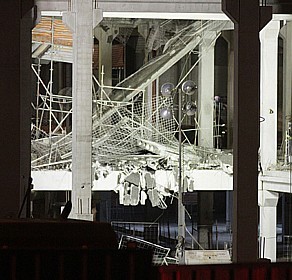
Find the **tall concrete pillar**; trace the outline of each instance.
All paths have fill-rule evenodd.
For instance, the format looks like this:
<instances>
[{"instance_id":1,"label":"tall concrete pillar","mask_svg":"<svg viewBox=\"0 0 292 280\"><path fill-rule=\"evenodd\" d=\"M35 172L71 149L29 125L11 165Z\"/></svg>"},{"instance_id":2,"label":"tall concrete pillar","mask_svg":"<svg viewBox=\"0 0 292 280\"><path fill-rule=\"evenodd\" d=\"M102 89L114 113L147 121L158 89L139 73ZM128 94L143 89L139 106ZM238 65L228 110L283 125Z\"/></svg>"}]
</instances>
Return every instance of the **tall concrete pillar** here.
<instances>
[{"instance_id":1,"label":"tall concrete pillar","mask_svg":"<svg viewBox=\"0 0 292 280\"><path fill-rule=\"evenodd\" d=\"M98 39L99 43L99 78L98 76L99 81L101 81L102 75L102 68L103 70L103 84L106 86L112 86L112 42L114 38L118 35L118 29L113 27L114 26L102 26L95 28L94 33L94 34L97 39Z\"/></svg>"},{"instance_id":2,"label":"tall concrete pillar","mask_svg":"<svg viewBox=\"0 0 292 280\"><path fill-rule=\"evenodd\" d=\"M277 215L277 208L278 198L279 194L277 193L264 190L260 190L259 193L260 218L260 230L259 234L260 238L260 250L259 255L261 258L265 258L269 259L273 262L276 262L276 237Z\"/></svg>"},{"instance_id":3,"label":"tall concrete pillar","mask_svg":"<svg viewBox=\"0 0 292 280\"><path fill-rule=\"evenodd\" d=\"M101 20L97 10L93 10L93 5L92 0L74 0L72 3L72 12L65 13L62 20L70 27L73 33L73 78L72 95L73 99L72 124L72 193L71 197L72 203L72 209L70 214L70 218L85 220L92 220L93 216L91 212L92 163L92 66L93 30L96 21Z\"/></svg>"},{"instance_id":4,"label":"tall concrete pillar","mask_svg":"<svg viewBox=\"0 0 292 280\"><path fill-rule=\"evenodd\" d=\"M271 166L276 164L277 160L277 82L278 60L278 37L280 26L280 21L271 21L260 31L261 53L261 77L260 90L261 106L260 113L261 117L260 130L260 157L263 170L265 170Z\"/></svg>"},{"instance_id":5,"label":"tall concrete pillar","mask_svg":"<svg viewBox=\"0 0 292 280\"><path fill-rule=\"evenodd\" d=\"M287 130L288 120L292 120L292 84L292 66L290 62L290 61L292 54L292 23L291 21L287 21L285 27L284 25L280 32L282 39L283 37L283 71L283 110L283 134L284 136Z\"/></svg>"},{"instance_id":6,"label":"tall concrete pillar","mask_svg":"<svg viewBox=\"0 0 292 280\"><path fill-rule=\"evenodd\" d=\"M208 147L213 148L214 144L213 134L214 114L214 60L216 32L209 31L204 33L204 39L200 47L200 54L201 56L199 64L198 108L199 114L198 119L200 130L199 129L198 142L199 146ZM201 246L205 249L211 249L211 242L213 218L213 200L214 192L206 192L200 191L198 194L198 240Z\"/></svg>"},{"instance_id":7,"label":"tall concrete pillar","mask_svg":"<svg viewBox=\"0 0 292 280\"><path fill-rule=\"evenodd\" d=\"M234 104L234 70L233 72L234 66L234 36L233 31L224 31L222 34L228 44L228 62L227 93L227 136L227 149L232 149L233 145L233 126Z\"/></svg>"},{"instance_id":8,"label":"tall concrete pillar","mask_svg":"<svg viewBox=\"0 0 292 280\"><path fill-rule=\"evenodd\" d=\"M1 135L0 140L1 157L0 168L0 177L1 181L0 186L0 218L17 218L25 193L29 186L30 172L30 132L31 110L31 86L32 82L31 77L31 31L33 26L32 9L35 1L29 0L1 1L1 27L0 38L1 42L0 63L0 106L1 104L0 117L1 121L0 126ZM25 216L25 208L20 216Z\"/></svg>"},{"instance_id":9,"label":"tall concrete pillar","mask_svg":"<svg viewBox=\"0 0 292 280\"><path fill-rule=\"evenodd\" d=\"M263 173L270 167L276 164L277 160L277 82L278 60L278 37L280 26L280 21L271 21L260 31L261 53L261 68L260 98L261 102L260 113L261 117L260 132L260 156ZM277 213L278 193L271 192L264 190L263 184L259 189L258 199L260 210L260 230L259 234L260 238L259 251L259 256L262 258L267 258L275 262L276 260L276 231Z\"/></svg>"},{"instance_id":10,"label":"tall concrete pillar","mask_svg":"<svg viewBox=\"0 0 292 280\"><path fill-rule=\"evenodd\" d=\"M291 63L292 49L292 21L286 21L286 24L282 27L280 31L280 35L283 40L283 94L282 117L282 121L283 119L282 128L283 135L282 137L282 141L285 141L286 132L288 128L288 120L292 121L292 67ZM284 214L282 214L283 228L283 235L290 235L290 230L288 230L292 227L291 220L291 215L289 211L291 208L291 200L285 196L283 196L283 205L282 209ZM287 158L285 156L285 163L288 163ZM288 212L289 214L285 214Z\"/></svg>"},{"instance_id":11,"label":"tall concrete pillar","mask_svg":"<svg viewBox=\"0 0 292 280\"><path fill-rule=\"evenodd\" d=\"M145 92L143 94L143 101L145 105L145 114L146 112L145 119L147 120L146 125L153 125L157 130L159 115L157 115L155 120L151 117L153 113L153 109L154 110L158 107L158 103L160 94L160 89L159 85L163 85L161 83L160 77L158 77L158 78L145 88ZM149 29L150 31L152 27L153 26L148 23L145 23L137 25L139 34L144 38L145 42L150 35ZM145 47L144 54L145 52L144 61L145 64L151 59L157 55L157 53L151 50L146 48L146 44L145 43ZM154 141L152 133L150 128L150 130L142 133L148 134L148 138ZM172 80L168 78L166 82L172 82Z\"/></svg>"},{"instance_id":12,"label":"tall concrete pillar","mask_svg":"<svg viewBox=\"0 0 292 280\"><path fill-rule=\"evenodd\" d=\"M233 145L233 126L234 104L234 70L233 72L234 66L234 36L233 31L227 30L229 31L222 31L222 35L228 44L228 56L227 91L227 149L232 149ZM226 229L229 230L231 229L232 219L232 191L226 191Z\"/></svg>"},{"instance_id":13,"label":"tall concrete pillar","mask_svg":"<svg viewBox=\"0 0 292 280\"><path fill-rule=\"evenodd\" d=\"M204 33L204 39L200 47L200 54L201 56L199 64L199 71L198 104L198 109L199 113L198 120L200 128L198 142L199 146L209 147L213 147L213 133L214 111L214 55L216 32L209 31Z\"/></svg>"},{"instance_id":14,"label":"tall concrete pillar","mask_svg":"<svg viewBox=\"0 0 292 280\"><path fill-rule=\"evenodd\" d=\"M233 255L232 253L233 262L255 262L258 257L258 164L259 134L260 100L260 55L259 32L264 25L272 18L272 11L271 7L259 7L259 2L252 0L222 0L222 9L234 23L234 121L233 140L234 168L233 183L234 187L233 196Z\"/></svg>"}]
</instances>

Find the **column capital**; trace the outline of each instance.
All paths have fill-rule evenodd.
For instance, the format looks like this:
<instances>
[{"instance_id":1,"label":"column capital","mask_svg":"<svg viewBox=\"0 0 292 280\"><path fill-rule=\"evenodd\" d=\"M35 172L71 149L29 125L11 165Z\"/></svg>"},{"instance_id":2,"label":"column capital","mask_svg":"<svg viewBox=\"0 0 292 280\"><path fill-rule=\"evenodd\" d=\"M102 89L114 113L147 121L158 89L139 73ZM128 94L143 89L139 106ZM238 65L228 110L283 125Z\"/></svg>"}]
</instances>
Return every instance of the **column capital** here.
<instances>
[{"instance_id":1,"label":"column capital","mask_svg":"<svg viewBox=\"0 0 292 280\"><path fill-rule=\"evenodd\" d=\"M218 37L218 32L214 31L205 31L202 36L204 37L204 40L203 40L201 45L199 46L203 46L212 47L214 48Z\"/></svg>"},{"instance_id":2,"label":"column capital","mask_svg":"<svg viewBox=\"0 0 292 280\"><path fill-rule=\"evenodd\" d=\"M286 40L288 36L290 36L292 28L291 29L292 23L292 21L287 21L285 25L280 29L280 34L279 34L283 40Z\"/></svg>"},{"instance_id":3,"label":"column capital","mask_svg":"<svg viewBox=\"0 0 292 280\"><path fill-rule=\"evenodd\" d=\"M258 193L258 205L261 207L276 207L278 202L279 194L279 193L271 191L263 190L259 190Z\"/></svg>"},{"instance_id":4,"label":"column capital","mask_svg":"<svg viewBox=\"0 0 292 280\"><path fill-rule=\"evenodd\" d=\"M24 17L28 11L29 12L34 6L34 0L22 0L21 3L21 17Z\"/></svg>"},{"instance_id":5,"label":"column capital","mask_svg":"<svg viewBox=\"0 0 292 280\"><path fill-rule=\"evenodd\" d=\"M76 30L76 15L78 12L71 11L67 11L62 13L62 19L65 24L69 27L72 32L75 32ZM98 24L102 21L103 17L102 10L100 9L93 9L92 13L92 28L95 29Z\"/></svg>"},{"instance_id":6,"label":"column capital","mask_svg":"<svg viewBox=\"0 0 292 280\"><path fill-rule=\"evenodd\" d=\"M74 33L76 28L75 29L76 21L76 13L74 12L63 12L62 16L62 20L65 25Z\"/></svg>"},{"instance_id":7,"label":"column capital","mask_svg":"<svg viewBox=\"0 0 292 280\"><path fill-rule=\"evenodd\" d=\"M222 0L222 11L231 19L233 23L238 24L240 24L243 18L241 17L246 15L246 12L250 6L249 3L244 0L236 0L238 1L230 0ZM272 6L260 6L258 2L257 7L258 5L258 11L254 11L252 12L258 13L258 25L260 31L272 18ZM241 27L245 28L245 25L241 25Z\"/></svg>"},{"instance_id":8,"label":"column capital","mask_svg":"<svg viewBox=\"0 0 292 280\"><path fill-rule=\"evenodd\" d=\"M101 9L94 9L93 12L93 29L95 29L100 22L101 22L103 18L103 14Z\"/></svg>"},{"instance_id":9,"label":"column capital","mask_svg":"<svg viewBox=\"0 0 292 280\"><path fill-rule=\"evenodd\" d=\"M260 39L261 41L265 39L278 39L278 37L280 29L280 21L276 20L271 20L260 32Z\"/></svg>"}]
</instances>

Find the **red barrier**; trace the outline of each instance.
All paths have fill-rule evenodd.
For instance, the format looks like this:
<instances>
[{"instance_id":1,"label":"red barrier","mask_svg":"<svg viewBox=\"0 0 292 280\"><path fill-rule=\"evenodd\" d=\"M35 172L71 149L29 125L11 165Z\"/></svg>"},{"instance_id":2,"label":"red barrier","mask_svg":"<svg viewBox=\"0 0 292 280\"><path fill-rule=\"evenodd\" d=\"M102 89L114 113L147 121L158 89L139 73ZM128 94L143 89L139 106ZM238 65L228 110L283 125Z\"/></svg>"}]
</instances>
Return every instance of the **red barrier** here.
<instances>
[{"instance_id":1,"label":"red barrier","mask_svg":"<svg viewBox=\"0 0 292 280\"><path fill-rule=\"evenodd\" d=\"M199 270L195 271L195 279L198 280L212 280L211 275L211 270L207 269L197 269ZM193 278L189 279L191 280ZM194 271L193 272L194 274Z\"/></svg>"},{"instance_id":2,"label":"red barrier","mask_svg":"<svg viewBox=\"0 0 292 280\"><path fill-rule=\"evenodd\" d=\"M215 280L231 280L230 271L229 269L225 268L220 268L219 266L219 268L215 270L214 277Z\"/></svg>"},{"instance_id":3,"label":"red barrier","mask_svg":"<svg viewBox=\"0 0 292 280\"><path fill-rule=\"evenodd\" d=\"M239 280L249 280L249 268L247 267L243 267L242 266L238 267L239 268L233 270L234 279Z\"/></svg>"},{"instance_id":4,"label":"red barrier","mask_svg":"<svg viewBox=\"0 0 292 280\"><path fill-rule=\"evenodd\" d=\"M159 271L157 280L268 280L292 280L292 263L266 263L258 262L260 263L246 264L230 264L202 265L191 265L187 266L173 265L158 267L158 271Z\"/></svg>"},{"instance_id":5,"label":"red barrier","mask_svg":"<svg viewBox=\"0 0 292 280\"><path fill-rule=\"evenodd\" d=\"M292 280L292 263L267 263L239 264L194 265L185 265L151 266L152 254L150 251L140 250L112 250L90 249L84 248L78 249L59 249L55 248L31 249L21 249L0 248L0 279L11 279L24 280L28 279L37 280L48 280L55 279L64 280L68 279L93 280L187 280Z\"/></svg>"},{"instance_id":6,"label":"red barrier","mask_svg":"<svg viewBox=\"0 0 292 280\"><path fill-rule=\"evenodd\" d=\"M153 268L151 264L153 254L149 251L135 250L110 250L88 249L47 249L23 249L19 250L11 249L0 249L0 279L11 279L24 280L28 279L35 280L50 280L54 279L63 280L71 279L82 280L144 280L151 280L156 279L156 275L152 271Z\"/></svg>"},{"instance_id":7,"label":"red barrier","mask_svg":"<svg viewBox=\"0 0 292 280\"><path fill-rule=\"evenodd\" d=\"M289 268L285 266L275 266L271 268L271 275L270 279L273 280L291 280L292 278L291 268L289 272ZM292 264L289 265L292 266Z\"/></svg>"},{"instance_id":8,"label":"red barrier","mask_svg":"<svg viewBox=\"0 0 292 280\"><path fill-rule=\"evenodd\" d=\"M252 279L256 280L265 279L269 279L267 278L268 276L268 272L269 272L267 267L260 266L258 267L254 267L252 271Z\"/></svg>"}]
</instances>

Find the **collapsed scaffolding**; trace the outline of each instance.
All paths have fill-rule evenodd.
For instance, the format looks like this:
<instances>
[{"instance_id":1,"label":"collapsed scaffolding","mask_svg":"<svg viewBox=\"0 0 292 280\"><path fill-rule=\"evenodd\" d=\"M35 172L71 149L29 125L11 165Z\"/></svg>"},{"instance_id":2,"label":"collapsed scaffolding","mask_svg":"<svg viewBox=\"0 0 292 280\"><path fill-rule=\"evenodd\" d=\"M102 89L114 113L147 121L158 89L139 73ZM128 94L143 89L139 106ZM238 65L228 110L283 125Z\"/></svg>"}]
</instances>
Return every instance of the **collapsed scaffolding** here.
<instances>
[{"instance_id":1,"label":"collapsed scaffolding","mask_svg":"<svg viewBox=\"0 0 292 280\"><path fill-rule=\"evenodd\" d=\"M205 39L204 35L210 31L215 31L214 43L226 25L226 21L195 21L177 31L165 44L162 54L152 59L137 71L114 87L103 85L103 75L100 82L94 75L92 97L93 106L92 127L92 163L94 171L93 178L97 179L107 177L108 173L119 171L112 188L121 193L120 203L127 205L136 205L143 202L142 197L148 197L153 205L165 209L164 197L177 193L177 184L179 157L179 142L177 138L179 122L175 114L169 119L162 118L160 112L163 107L175 108L176 97L165 98L158 94L154 94L150 98L147 91L148 87L175 64L185 56L188 60L194 52L197 59L175 85L176 89L183 83L198 64L202 55L198 50L199 45L203 43ZM58 19L45 19L45 25L48 29L47 33L51 34L44 44L38 35L42 29L36 29L33 44L33 58L38 62L31 66L37 79L36 96L36 102L32 104L35 111L35 118L31 125L32 145L32 170L71 170L72 154L72 129L71 125L72 105L72 89L67 87L60 90L56 95L53 91L53 71L54 61L69 62L73 58L67 55L72 52L72 39L68 30L64 29ZM232 167L230 163L231 156L220 150L197 146L196 140L190 140L187 135L191 130L196 136L200 129L198 120L200 113L192 117L192 129L182 129L183 139L182 144L184 175L196 169L208 169L223 170L232 175ZM41 60L49 60L50 66L50 75L47 86L41 77ZM194 191L194 182L189 179L184 190ZM61 32L66 33L64 47L60 45L59 37ZM167 181L159 182L160 170L167 177ZM138 174L138 179L132 180L133 174ZM228 156L227 163L223 163ZM53 36L57 34L57 39Z\"/></svg>"},{"instance_id":2,"label":"collapsed scaffolding","mask_svg":"<svg viewBox=\"0 0 292 280\"><path fill-rule=\"evenodd\" d=\"M224 26L225 22L216 22L210 21L206 22L196 21L179 32L166 43L163 54L155 58L129 77L112 89L102 84L93 76L93 83L98 86L93 88L93 102L95 106L93 114L93 160L103 164L113 163L121 159L131 158L135 155L140 155L147 150L159 157L172 157L177 154L177 140L174 136L177 132L177 119L165 120L160 117L159 110L164 106L173 106L173 100L164 98L160 96L154 96L152 100L146 100L145 89L155 80L179 60L186 55L190 54L204 39L204 32L217 29L218 35ZM66 131L64 124L72 113L72 102L71 89L63 89L57 95L52 92L52 81L46 86L40 76L40 64L33 64L32 68L37 78L37 104L33 104L37 116L32 126L32 168L37 169L50 167L54 168L70 162L71 132ZM56 42L52 42L53 50L47 45L47 50L43 54L47 58L50 53L55 53L51 57L52 61L58 61L56 57L61 57L62 48L56 47ZM205 149L198 147L189 141L186 148L189 152L193 151L194 164L199 160L197 155L200 151L205 154L209 152ZM44 112L48 112L48 124L44 125ZM40 94L38 89L42 86L45 90L45 95ZM198 60L189 72L196 66L200 58L198 54ZM154 105L155 109L149 107L149 102ZM46 131L42 128L49 126ZM177 86L184 81L182 79ZM214 149L210 154L214 155Z\"/></svg>"}]
</instances>

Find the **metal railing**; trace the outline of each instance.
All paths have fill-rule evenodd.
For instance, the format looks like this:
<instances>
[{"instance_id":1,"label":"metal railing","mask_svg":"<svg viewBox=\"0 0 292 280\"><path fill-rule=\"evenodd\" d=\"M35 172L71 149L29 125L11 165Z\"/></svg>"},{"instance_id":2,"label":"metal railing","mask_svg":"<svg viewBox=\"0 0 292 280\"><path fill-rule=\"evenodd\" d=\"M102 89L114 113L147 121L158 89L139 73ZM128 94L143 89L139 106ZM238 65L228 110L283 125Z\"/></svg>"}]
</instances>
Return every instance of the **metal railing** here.
<instances>
[{"instance_id":1,"label":"metal railing","mask_svg":"<svg viewBox=\"0 0 292 280\"><path fill-rule=\"evenodd\" d=\"M158 244L159 244L159 225L158 223L136 222L125 222L113 221L112 220L111 225L113 229L116 233L119 240L123 235L128 235L142 239L146 241L152 242Z\"/></svg>"}]
</instances>

